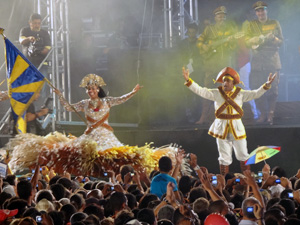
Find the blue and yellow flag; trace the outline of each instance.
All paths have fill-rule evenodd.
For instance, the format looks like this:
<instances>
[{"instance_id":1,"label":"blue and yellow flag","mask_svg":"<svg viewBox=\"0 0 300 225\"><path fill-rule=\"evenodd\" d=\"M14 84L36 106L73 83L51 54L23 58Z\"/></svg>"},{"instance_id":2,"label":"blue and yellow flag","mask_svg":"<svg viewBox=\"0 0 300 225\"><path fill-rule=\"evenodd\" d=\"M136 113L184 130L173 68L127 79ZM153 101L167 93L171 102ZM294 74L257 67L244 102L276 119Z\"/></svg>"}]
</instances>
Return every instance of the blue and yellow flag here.
<instances>
[{"instance_id":1,"label":"blue and yellow flag","mask_svg":"<svg viewBox=\"0 0 300 225\"><path fill-rule=\"evenodd\" d=\"M7 69L7 74L8 92L10 99L12 114L16 129L18 133L26 133L26 111L29 106L34 99L36 93L40 91L43 86L45 79L44 77L37 69L7 38L5 38L5 54Z\"/></svg>"}]
</instances>

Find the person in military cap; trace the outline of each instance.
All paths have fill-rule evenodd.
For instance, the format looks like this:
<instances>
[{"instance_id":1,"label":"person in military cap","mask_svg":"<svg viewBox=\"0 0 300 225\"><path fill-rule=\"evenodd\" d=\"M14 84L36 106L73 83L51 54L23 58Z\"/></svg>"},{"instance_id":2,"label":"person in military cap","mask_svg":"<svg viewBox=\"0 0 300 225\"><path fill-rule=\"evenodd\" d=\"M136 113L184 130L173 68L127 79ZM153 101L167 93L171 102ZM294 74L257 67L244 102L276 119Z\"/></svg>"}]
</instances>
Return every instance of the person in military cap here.
<instances>
[{"instance_id":1,"label":"person in military cap","mask_svg":"<svg viewBox=\"0 0 300 225\"><path fill-rule=\"evenodd\" d=\"M203 60L203 68L205 76L204 81L205 86L211 88L215 87L213 80L216 73L226 66L233 66L232 62L237 45L237 43L233 37L233 36L237 31L237 27L234 22L230 22L226 20L227 15L227 11L225 6L220 6L213 11L214 15L215 23L207 26L199 37L197 41L197 47L198 47ZM199 124L203 124L208 123L208 116L210 108L213 105L208 101L204 100L202 104L202 111L200 119L195 123Z\"/></svg>"},{"instance_id":2,"label":"person in military cap","mask_svg":"<svg viewBox=\"0 0 300 225\"><path fill-rule=\"evenodd\" d=\"M246 36L245 38L248 48L252 49L253 54L251 62L250 87L253 89L258 88L262 81L266 80L266 74L276 72L278 75L273 83L272 89L264 96L256 101L257 108L260 112L260 116L257 122L260 123L267 123L271 125L273 124L274 111L275 109L278 93L279 76L279 72L281 68L280 56L278 51L283 41L283 38L280 23L276 20L272 20L268 18L268 7L266 3L258 0L252 7L255 11L257 19L250 21L249 25L246 31Z\"/></svg>"},{"instance_id":3,"label":"person in military cap","mask_svg":"<svg viewBox=\"0 0 300 225\"><path fill-rule=\"evenodd\" d=\"M240 78L238 73L232 67L226 67L220 71L215 82L223 84L217 88L211 89L205 88L200 86L189 77L189 71L183 67L183 76L186 81L185 85L189 87L190 90L201 97L214 102L215 110L215 119L211 126L210 126L208 134L216 138L219 154L220 173L224 175L229 172L229 166L232 162L232 149L234 150L236 157L240 162L242 171L250 168L250 166L246 166L245 162L249 156L247 148L246 135L245 128L241 119L244 113L242 107L243 103L261 97L267 90L271 88L271 84L276 78L276 73L274 74L270 73L267 79L267 82L255 90L244 90L237 86L236 85L240 83Z\"/></svg>"}]
</instances>

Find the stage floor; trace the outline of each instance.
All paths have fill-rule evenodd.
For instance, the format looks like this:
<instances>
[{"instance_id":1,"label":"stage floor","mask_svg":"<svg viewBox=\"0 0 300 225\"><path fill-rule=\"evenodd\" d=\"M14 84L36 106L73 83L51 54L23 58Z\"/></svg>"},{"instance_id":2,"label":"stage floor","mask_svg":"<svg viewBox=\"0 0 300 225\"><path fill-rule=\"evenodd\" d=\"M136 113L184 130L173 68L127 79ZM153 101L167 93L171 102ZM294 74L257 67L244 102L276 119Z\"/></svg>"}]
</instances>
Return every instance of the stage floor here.
<instances>
[{"instance_id":1,"label":"stage floor","mask_svg":"<svg viewBox=\"0 0 300 225\"><path fill-rule=\"evenodd\" d=\"M173 143L175 143L183 147L188 152L195 153L198 157L198 163L202 166L206 166L212 173L218 173L219 169L218 162L218 156L216 140L207 133L208 131L209 125L203 126L190 124L183 126L174 125L164 126L159 126L159 125L148 127L139 126L135 128L121 128L115 127L115 135L119 138L122 143L130 145L143 145L147 143L153 142L153 147L157 147ZM288 124L282 124L276 123L272 126L268 125L246 124L247 140L249 153L259 146L268 145L281 146L282 148L281 152L266 161L271 167L280 166L286 170L289 176L295 175L300 166L300 120L295 121ZM233 163L231 166L231 171L238 172L240 171L239 162L234 158ZM76 136L82 134L85 128L81 126L81 128L69 130L63 128L66 133L70 132L74 134L75 130L80 133L76 134ZM257 165L252 166L253 171L258 171L262 169L264 162L262 162Z\"/></svg>"},{"instance_id":2,"label":"stage floor","mask_svg":"<svg viewBox=\"0 0 300 225\"><path fill-rule=\"evenodd\" d=\"M215 138L214 138L207 134L209 126L200 126L191 124L184 126L159 126L145 127L139 126L135 128L115 128L115 135L119 138L122 143L130 145L143 145L147 143L153 142L153 147L157 147L173 143L183 147L185 151L195 153L198 157L198 165L207 167L210 172L217 173L219 172L217 147ZM246 125L248 148L249 153L258 146L269 145L281 146L282 148L281 152L266 161L271 167L280 166L286 170L289 176L293 176L300 167L300 124L295 123L288 125ZM61 126L59 131L72 134L78 136L84 132L85 126ZM233 163L230 168L232 172L240 172L239 162L234 158ZM259 163L259 164L252 166L252 170L256 172L262 169L264 162ZM9 140L10 136L8 135L0 137L2 147Z\"/></svg>"}]
</instances>

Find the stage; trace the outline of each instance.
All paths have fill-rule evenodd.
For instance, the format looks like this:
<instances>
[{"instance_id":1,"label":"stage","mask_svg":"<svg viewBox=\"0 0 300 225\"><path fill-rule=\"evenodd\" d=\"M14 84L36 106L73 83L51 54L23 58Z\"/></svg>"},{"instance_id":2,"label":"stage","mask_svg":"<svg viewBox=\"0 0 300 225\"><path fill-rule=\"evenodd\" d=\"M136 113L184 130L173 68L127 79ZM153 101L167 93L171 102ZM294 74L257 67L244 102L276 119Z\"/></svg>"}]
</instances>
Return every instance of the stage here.
<instances>
[{"instance_id":1,"label":"stage","mask_svg":"<svg viewBox=\"0 0 300 225\"><path fill-rule=\"evenodd\" d=\"M210 172L217 173L219 172L219 168L217 159L218 155L216 143L215 139L207 134L208 126L201 126L190 124L185 125L177 126L172 125L166 126L158 126L144 127L140 126L134 127L124 127L116 126L114 127L115 133L122 143L130 145L143 145L147 143L153 142L153 147L157 147L173 143L183 147L188 152L195 153L198 157L198 165L207 167ZM280 153L267 160L267 162L271 168L275 166L282 166L287 172L288 176L293 176L299 168L300 150L300 124L295 123L288 125L246 125L248 147L249 153L258 146L269 145L281 146L282 148ZM72 134L78 136L84 132L86 126L80 125L75 126L65 125L60 125L59 131ZM233 164L230 166L230 170L234 172L240 172L239 162L234 158ZM264 162L258 164L251 167L253 171L257 172L262 169ZM1 147L9 140L10 136L8 135L1 135Z\"/></svg>"},{"instance_id":2,"label":"stage","mask_svg":"<svg viewBox=\"0 0 300 225\"><path fill-rule=\"evenodd\" d=\"M212 137L207 134L208 128L197 126L190 126L188 127L176 127L149 129L119 130L115 132L118 138L124 143L132 145L142 145L147 142L154 142L153 146L157 147L171 143L175 143L183 147L188 152L195 153L198 157L198 165L207 167L209 171L215 173L219 172L217 147L215 138ZM267 162L271 168L277 165L283 167L287 172L289 176L295 175L299 168L300 150L300 125L287 127L285 126L275 125L273 126L246 126L248 147L249 151L250 152L258 146L271 145L281 146L282 148L280 153L267 160ZM232 172L240 172L239 164L234 157L234 161L230 168ZM252 166L253 171L257 171L261 170L264 164L263 161L257 165Z\"/></svg>"},{"instance_id":3,"label":"stage","mask_svg":"<svg viewBox=\"0 0 300 225\"><path fill-rule=\"evenodd\" d=\"M175 143L184 148L188 152L195 153L198 157L198 161L199 165L207 167L209 171L215 173L219 172L217 147L215 138L214 138L207 134L209 126L200 126L189 124L186 126L158 126L130 128L115 128L115 133L122 143L130 145L138 145L140 146L146 143L153 142L153 147L157 147L171 143ZM280 153L267 160L267 162L271 168L275 166L282 166L287 172L288 176L293 176L300 167L299 158L300 160L300 123L293 122L293 125L284 125L276 124L272 126L268 125L246 125L248 147L249 153L258 146L269 145L281 146L282 148ZM240 167L238 161L234 158L233 163L230 167L231 171L240 172ZM256 172L262 169L264 162L262 162L257 165L252 166L252 170ZM80 132L84 132L84 126L75 130ZM71 129L70 131L64 130L72 133Z\"/></svg>"}]
</instances>

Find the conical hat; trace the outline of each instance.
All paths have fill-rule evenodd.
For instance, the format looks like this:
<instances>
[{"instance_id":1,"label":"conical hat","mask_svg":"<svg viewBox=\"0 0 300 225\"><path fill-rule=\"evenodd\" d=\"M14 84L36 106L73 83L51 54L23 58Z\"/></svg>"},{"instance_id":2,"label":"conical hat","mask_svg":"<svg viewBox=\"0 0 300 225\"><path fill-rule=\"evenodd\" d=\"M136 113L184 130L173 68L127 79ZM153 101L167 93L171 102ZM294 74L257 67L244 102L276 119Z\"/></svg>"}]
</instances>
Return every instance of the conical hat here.
<instances>
[{"instance_id":1,"label":"conical hat","mask_svg":"<svg viewBox=\"0 0 300 225\"><path fill-rule=\"evenodd\" d=\"M240 82L240 77L237 71L236 72L233 68L229 67L226 67L220 71L216 79L215 84L216 82L221 83L223 83L223 78L226 74L227 75L231 76L234 80L234 84L239 84Z\"/></svg>"}]
</instances>

